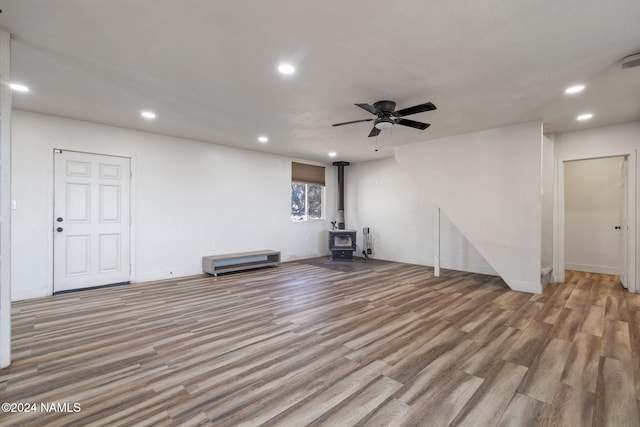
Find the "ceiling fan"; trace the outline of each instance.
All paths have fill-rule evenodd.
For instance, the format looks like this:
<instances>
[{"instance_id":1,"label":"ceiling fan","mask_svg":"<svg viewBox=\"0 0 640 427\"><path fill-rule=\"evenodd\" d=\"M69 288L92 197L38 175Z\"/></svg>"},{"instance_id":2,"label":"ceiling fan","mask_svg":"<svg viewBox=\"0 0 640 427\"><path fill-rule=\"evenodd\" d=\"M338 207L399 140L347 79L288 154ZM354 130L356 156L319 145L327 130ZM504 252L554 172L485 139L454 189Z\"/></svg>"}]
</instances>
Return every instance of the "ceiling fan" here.
<instances>
[{"instance_id":1,"label":"ceiling fan","mask_svg":"<svg viewBox=\"0 0 640 427\"><path fill-rule=\"evenodd\" d=\"M354 104L357 106L377 116L377 118L364 119L334 124L331 126L340 126L359 122L374 121L374 126L368 136L370 137L377 136L382 129L389 128L396 124L410 127L422 130L428 128L430 124L402 118L406 116L437 109L433 103L429 102L411 107L395 111L396 103L392 101L385 100L376 102L372 105L366 104Z\"/></svg>"}]
</instances>

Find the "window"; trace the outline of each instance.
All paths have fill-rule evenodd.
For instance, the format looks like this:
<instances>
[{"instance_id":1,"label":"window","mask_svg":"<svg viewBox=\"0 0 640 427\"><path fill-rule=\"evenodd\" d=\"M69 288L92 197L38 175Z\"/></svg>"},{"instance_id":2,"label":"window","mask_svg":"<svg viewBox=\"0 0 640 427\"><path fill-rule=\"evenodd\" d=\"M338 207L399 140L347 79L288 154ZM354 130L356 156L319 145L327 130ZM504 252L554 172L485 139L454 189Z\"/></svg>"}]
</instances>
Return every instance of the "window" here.
<instances>
[{"instance_id":1,"label":"window","mask_svg":"<svg viewBox=\"0 0 640 427\"><path fill-rule=\"evenodd\" d=\"M297 221L318 220L323 218L322 212L323 186L299 183L292 182L291 211L291 216L292 220Z\"/></svg>"},{"instance_id":2,"label":"window","mask_svg":"<svg viewBox=\"0 0 640 427\"><path fill-rule=\"evenodd\" d=\"M292 167L291 202L291 219L294 221L301 221L318 220L323 219L323 203L325 182L324 179L325 172L324 167L304 164L293 162Z\"/></svg>"}]
</instances>

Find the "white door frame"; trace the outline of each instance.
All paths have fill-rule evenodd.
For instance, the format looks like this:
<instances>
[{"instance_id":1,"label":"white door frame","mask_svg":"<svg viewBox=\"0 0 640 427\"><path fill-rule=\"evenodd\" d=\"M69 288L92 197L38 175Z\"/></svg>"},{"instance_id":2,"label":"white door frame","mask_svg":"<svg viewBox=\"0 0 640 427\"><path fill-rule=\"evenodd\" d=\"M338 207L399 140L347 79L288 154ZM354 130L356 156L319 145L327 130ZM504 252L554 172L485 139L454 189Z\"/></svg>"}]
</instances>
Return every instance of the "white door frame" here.
<instances>
[{"instance_id":1,"label":"white door frame","mask_svg":"<svg viewBox=\"0 0 640 427\"><path fill-rule=\"evenodd\" d=\"M131 268L129 276L129 281L134 284L136 273L136 224L135 217L136 207L135 203L136 197L135 193L136 185L137 158L135 154L117 152L113 151L97 152L88 150L84 147L80 146L66 148L63 146L57 146L50 145L50 158L48 175L49 179L48 215L49 222L53 223L54 215L55 180L54 173L55 155L54 150L70 151L80 153L128 158L130 161L130 170L131 174L130 185L130 202L129 206L130 210L130 260ZM53 296L54 288L54 234L52 230L48 235L47 285L49 294Z\"/></svg>"},{"instance_id":2,"label":"white door frame","mask_svg":"<svg viewBox=\"0 0 640 427\"><path fill-rule=\"evenodd\" d=\"M627 158L628 173L626 182L627 198L628 230L627 236L628 260L628 291L632 293L640 293L640 288L637 284L638 270L639 265L636 260L636 253L639 237L637 232L636 197L638 185L637 179L637 150L629 153L608 154L603 156L583 157L559 159L556 162L556 179L554 207L554 260L553 271L554 281L562 283L565 281L564 273L565 265L565 199L564 188L565 184L564 169L565 162L580 160L585 160L610 157L618 157L622 156Z\"/></svg>"},{"instance_id":3,"label":"white door frame","mask_svg":"<svg viewBox=\"0 0 640 427\"><path fill-rule=\"evenodd\" d=\"M619 225L621 234L618 243L620 247L622 260L622 265L620 279L624 287L628 289L628 281L629 261L627 253L628 253L629 247L628 210L628 194L627 190L628 182L628 157L625 157L619 165L619 173L621 186L619 183L618 192L621 198L621 205L619 210L620 220Z\"/></svg>"}]
</instances>

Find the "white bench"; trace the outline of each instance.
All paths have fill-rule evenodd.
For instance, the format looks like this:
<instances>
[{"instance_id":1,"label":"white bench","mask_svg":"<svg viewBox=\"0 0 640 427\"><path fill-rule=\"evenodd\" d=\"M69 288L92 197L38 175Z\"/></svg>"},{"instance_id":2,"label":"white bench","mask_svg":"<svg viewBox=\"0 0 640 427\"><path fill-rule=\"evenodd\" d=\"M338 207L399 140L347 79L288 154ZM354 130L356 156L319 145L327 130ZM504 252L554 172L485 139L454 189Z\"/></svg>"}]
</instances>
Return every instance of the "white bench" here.
<instances>
[{"instance_id":1,"label":"white bench","mask_svg":"<svg viewBox=\"0 0 640 427\"><path fill-rule=\"evenodd\" d=\"M204 272L216 276L221 273L245 270L270 266L278 266L280 262L280 252L271 250L262 250L258 251L247 252L205 256L202 259L202 267Z\"/></svg>"}]
</instances>

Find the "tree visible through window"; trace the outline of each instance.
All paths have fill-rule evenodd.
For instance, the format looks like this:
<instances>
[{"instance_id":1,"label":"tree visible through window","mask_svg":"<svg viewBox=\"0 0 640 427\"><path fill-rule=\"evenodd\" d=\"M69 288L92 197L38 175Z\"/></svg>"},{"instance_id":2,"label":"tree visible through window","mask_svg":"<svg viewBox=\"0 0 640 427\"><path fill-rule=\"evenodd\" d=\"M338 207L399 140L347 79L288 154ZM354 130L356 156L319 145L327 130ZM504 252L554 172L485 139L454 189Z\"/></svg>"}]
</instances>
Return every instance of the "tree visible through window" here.
<instances>
[{"instance_id":1,"label":"tree visible through window","mask_svg":"<svg viewBox=\"0 0 640 427\"><path fill-rule=\"evenodd\" d=\"M291 188L291 218L295 221L302 221L322 219L322 212L323 186L293 182Z\"/></svg>"}]
</instances>

